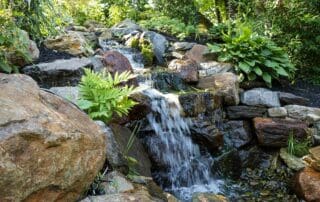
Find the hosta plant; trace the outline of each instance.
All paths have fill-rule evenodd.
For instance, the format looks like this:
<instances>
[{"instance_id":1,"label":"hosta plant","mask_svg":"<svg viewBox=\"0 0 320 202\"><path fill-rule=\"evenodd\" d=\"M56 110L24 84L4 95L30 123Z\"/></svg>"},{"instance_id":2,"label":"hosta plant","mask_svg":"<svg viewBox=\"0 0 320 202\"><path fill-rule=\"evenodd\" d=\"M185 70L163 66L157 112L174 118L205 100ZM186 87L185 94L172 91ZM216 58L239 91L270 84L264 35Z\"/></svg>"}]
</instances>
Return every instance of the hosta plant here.
<instances>
[{"instance_id":1,"label":"hosta plant","mask_svg":"<svg viewBox=\"0 0 320 202\"><path fill-rule=\"evenodd\" d=\"M242 76L243 80L247 80L251 81L261 77L270 87L273 79L277 79L280 77L287 77L291 78L294 74L295 68L292 64L287 54L279 47L268 38L260 36L252 31L249 27L243 25L238 27L229 34L224 34L223 39L225 43L216 45L208 44L210 51L219 54L218 60L222 62L230 62L234 64L236 72Z\"/></svg>"},{"instance_id":2,"label":"hosta plant","mask_svg":"<svg viewBox=\"0 0 320 202\"><path fill-rule=\"evenodd\" d=\"M123 85L123 84L134 77L130 72L124 72L120 74L116 73L113 75L104 72L98 73L94 72L89 69L85 69L85 75L81 79L81 81L79 85L80 97L78 101L78 106L82 109L86 111L92 119L97 120L101 120L107 122L116 114L120 117L129 113L129 111L136 103L128 97L131 94L137 89L133 86Z\"/></svg>"}]
</instances>

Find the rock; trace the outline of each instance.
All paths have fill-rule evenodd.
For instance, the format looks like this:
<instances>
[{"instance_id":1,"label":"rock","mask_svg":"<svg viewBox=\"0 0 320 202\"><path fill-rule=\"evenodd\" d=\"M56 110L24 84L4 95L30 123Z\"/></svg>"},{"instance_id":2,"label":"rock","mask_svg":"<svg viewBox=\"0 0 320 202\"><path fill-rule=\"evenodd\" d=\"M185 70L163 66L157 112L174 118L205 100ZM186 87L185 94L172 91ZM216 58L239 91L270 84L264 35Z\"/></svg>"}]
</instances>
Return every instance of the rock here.
<instances>
[{"instance_id":1,"label":"rock","mask_svg":"<svg viewBox=\"0 0 320 202\"><path fill-rule=\"evenodd\" d=\"M308 123L313 123L319 121L320 121L320 108L316 108L308 107L297 105L288 105L284 107L287 109L288 113L288 117L300 120L310 122Z\"/></svg>"},{"instance_id":2,"label":"rock","mask_svg":"<svg viewBox=\"0 0 320 202\"><path fill-rule=\"evenodd\" d=\"M220 62L210 61L212 62L208 62L200 63L199 77L206 77L218 74L223 73L229 72L233 70L233 66L231 64L227 63L218 63Z\"/></svg>"},{"instance_id":3,"label":"rock","mask_svg":"<svg viewBox=\"0 0 320 202\"><path fill-rule=\"evenodd\" d=\"M172 90L176 91L187 90L188 90L188 87L183 80L177 73L165 72L152 72L151 78L154 83L154 88L155 88L163 92L168 92Z\"/></svg>"},{"instance_id":4,"label":"rock","mask_svg":"<svg viewBox=\"0 0 320 202\"><path fill-rule=\"evenodd\" d=\"M315 126L313 126L312 139L314 145L320 145L320 121L317 121L319 122L315 122L313 125Z\"/></svg>"},{"instance_id":5,"label":"rock","mask_svg":"<svg viewBox=\"0 0 320 202\"><path fill-rule=\"evenodd\" d=\"M129 168L128 163L124 156L122 149L121 151L120 148L119 143L116 141L115 136L112 130L107 126L106 126L104 122L100 121L96 121L96 123L100 126L106 137L107 141L106 149L107 161L108 165L110 165L112 169L119 171L124 174L127 175L129 172Z\"/></svg>"},{"instance_id":6,"label":"rock","mask_svg":"<svg viewBox=\"0 0 320 202\"><path fill-rule=\"evenodd\" d=\"M280 104L279 97L277 92L274 92L264 88L257 88L250 90L246 91L241 94L241 103L251 106L259 106L274 107L278 107L282 106Z\"/></svg>"},{"instance_id":7,"label":"rock","mask_svg":"<svg viewBox=\"0 0 320 202\"><path fill-rule=\"evenodd\" d=\"M134 188L133 184L126 179L124 175L116 171L113 171L105 176L104 179L105 182L101 183L104 188L106 194L114 194L128 192L134 190Z\"/></svg>"},{"instance_id":8,"label":"rock","mask_svg":"<svg viewBox=\"0 0 320 202\"><path fill-rule=\"evenodd\" d=\"M174 51L186 51L192 49L193 46L197 44L196 43L182 42L175 42L172 46Z\"/></svg>"},{"instance_id":9,"label":"rock","mask_svg":"<svg viewBox=\"0 0 320 202\"><path fill-rule=\"evenodd\" d=\"M124 36L129 34L133 32L139 31L143 30L142 29L139 25L135 24L132 20L128 19L125 20L115 25L111 28L111 30L113 37L120 39Z\"/></svg>"},{"instance_id":10,"label":"rock","mask_svg":"<svg viewBox=\"0 0 320 202\"><path fill-rule=\"evenodd\" d=\"M198 70L199 66L197 63L191 60L182 60L176 59L172 61L171 61L169 65L168 66L169 69L175 71L173 72L177 72L179 75L185 82L190 83L194 83L198 82L199 78Z\"/></svg>"},{"instance_id":11,"label":"rock","mask_svg":"<svg viewBox=\"0 0 320 202\"><path fill-rule=\"evenodd\" d=\"M133 72L133 70L129 61L126 57L119 52L117 51L106 51L102 57L102 62L105 66L108 72L113 73L111 74L117 73L115 72L121 73L126 71Z\"/></svg>"},{"instance_id":12,"label":"rock","mask_svg":"<svg viewBox=\"0 0 320 202\"><path fill-rule=\"evenodd\" d=\"M112 129L114 136L114 137L120 148L121 153L125 155L129 156L137 160L138 164L134 166L133 166L132 170L133 168L138 174L149 177L151 176L151 163L149 158L142 144L138 138L134 137L133 138L134 140L132 145L129 149L129 151L127 147L128 141L130 139L132 132L128 129L119 125L115 124L110 124L110 128ZM126 155L126 150L128 150L128 152Z\"/></svg>"},{"instance_id":13,"label":"rock","mask_svg":"<svg viewBox=\"0 0 320 202\"><path fill-rule=\"evenodd\" d=\"M212 61L213 58L208 56L210 52L208 48L208 47L204 45L197 44L193 46L191 50L187 51L185 55L185 59L190 59L196 61L197 63L201 63L205 62Z\"/></svg>"},{"instance_id":14,"label":"rock","mask_svg":"<svg viewBox=\"0 0 320 202\"><path fill-rule=\"evenodd\" d=\"M151 102L150 98L141 92L137 92L135 93L130 95L129 97L133 100L138 103L138 104L133 107L130 111L128 115L128 120L132 121L135 120L140 120L146 117L151 111Z\"/></svg>"},{"instance_id":15,"label":"rock","mask_svg":"<svg viewBox=\"0 0 320 202\"><path fill-rule=\"evenodd\" d=\"M254 118L254 126L258 139L259 144L263 146L274 147L283 147L287 146L287 144L288 138L290 134L294 135L295 138L304 139L307 135L307 129L308 127L306 123L297 120L275 119L277 118L270 119L272 118Z\"/></svg>"},{"instance_id":16,"label":"rock","mask_svg":"<svg viewBox=\"0 0 320 202\"><path fill-rule=\"evenodd\" d=\"M302 159L288 153L286 148L281 148L280 152L280 156L281 158L289 168L294 170L297 171L301 170L302 169L306 166Z\"/></svg>"},{"instance_id":17,"label":"rock","mask_svg":"<svg viewBox=\"0 0 320 202\"><path fill-rule=\"evenodd\" d=\"M257 117L263 117L267 112L267 108L263 107L251 106L230 106L228 107L227 108L227 115L229 119L251 119Z\"/></svg>"},{"instance_id":18,"label":"rock","mask_svg":"<svg viewBox=\"0 0 320 202\"><path fill-rule=\"evenodd\" d=\"M102 43L103 45L103 42L109 41L113 39L112 29L111 31L111 29L107 29L105 30L99 35L98 40L100 47ZM104 47L101 47L101 49L102 48Z\"/></svg>"},{"instance_id":19,"label":"rock","mask_svg":"<svg viewBox=\"0 0 320 202\"><path fill-rule=\"evenodd\" d=\"M269 117L278 118L282 118L287 116L287 112L286 108L282 107L277 107L275 108L270 108L268 109L268 113Z\"/></svg>"},{"instance_id":20,"label":"rock","mask_svg":"<svg viewBox=\"0 0 320 202\"><path fill-rule=\"evenodd\" d=\"M198 84L197 87L203 89L208 89L212 90L218 95L222 96L225 104L229 106L238 105L240 100L239 97L239 81L237 76L232 73L223 73L216 75L212 76L203 78L200 79Z\"/></svg>"},{"instance_id":21,"label":"rock","mask_svg":"<svg viewBox=\"0 0 320 202\"><path fill-rule=\"evenodd\" d=\"M12 75L0 74L0 106L2 110L0 112L0 163L1 167L0 172L0 201L40 201L45 199L47 201L75 201L79 199L89 186L105 162L106 155L105 151L106 143L105 137L99 127L84 113L68 102L53 94L40 90L35 82L29 77L25 75Z\"/></svg>"},{"instance_id":22,"label":"rock","mask_svg":"<svg viewBox=\"0 0 320 202\"><path fill-rule=\"evenodd\" d=\"M80 34L78 32L70 31L65 34L54 37L56 38L46 39L44 42L45 47L59 51L68 53L75 56L87 55L90 53L92 55L93 51L88 49L88 45L85 38Z\"/></svg>"},{"instance_id":23,"label":"rock","mask_svg":"<svg viewBox=\"0 0 320 202\"><path fill-rule=\"evenodd\" d=\"M135 191L122 193L114 194L109 194L97 196L90 196L80 202L131 202L129 201L138 202L163 202L163 200L151 196L146 188L141 188L137 189L133 190Z\"/></svg>"},{"instance_id":24,"label":"rock","mask_svg":"<svg viewBox=\"0 0 320 202\"><path fill-rule=\"evenodd\" d=\"M92 61L88 58L73 58L71 59L66 59L56 60L52 62L46 63L41 63L29 66L22 69L22 72L32 77L42 87L46 88L64 86L75 86L80 82L81 78L84 73L84 68L92 68Z\"/></svg>"},{"instance_id":25,"label":"rock","mask_svg":"<svg viewBox=\"0 0 320 202\"><path fill-rule=\"evenodd\" d=\"M195 117L203 113L207 113L213 112L213 110L218 108L221 107L221 100L219 96L215 96L215 95L209 92L205 92L201 93L188 93L179 95L179 101L182 107L186 117Z\"/></svg>"},{"instance_id":26,"label":"rock","mask_svg":"<svg viewBox=\"0 0 320 202\"><path fill-rule=\"evenodd\" d=\"M31 59L31 61L28 61L23 58L20 53L14 52L10 52L10 49L7 56L11 64L16 65L20 67L22 67L35 61L38 59L39 59L40 52L38 48L37 49L37 44L29 38L29 36L27 32L23 30L20 30L20 33L19 33L24 40L27 41L28 47L28 54L30 55Z\"/></svg>"},{"instance_id":27,"label":"rock","mask_svg":"<svg viewBox=\"0 0 320 202\"><path fill-rule=\"evenodd\" d=\"M250 143L253 137L250 124L248 121L229 121L223 124L223 136L226 144L231 146L232 147L239 148L244 146Z\"/></svg>"},{"instance_id":28,"label":"rock","mask_svg":"<svg viewBox=\"0 0 320 202\"><path fill-rule=\"evenodd\" d=\"M320 201L320 172L318 172L311 168L307 167L306 167L295 175L294 182L294 189L297 195L307 201Z\"/></svg>"},{"instance_id":29,"label":"rock","mask_svg":"<svg viewBox=\"0 0 320 202\"><path fill-rule=\"evenodd\" d=\"M215 153L219 148L223 146L223 137L221 132L216 128L215 124L208 121L196 119L193 119L192 122L193 123L191 127L190 128L191 132L191 136L192 140L201 146L199 147L202 147L208 149L211 153Z\"/></svg>"},{"instance_id":30,"label":"rock","mask_svg":"<svg viewBox=\"0 0 320 202\"><path fill-rule=\"evenodd\" d=\"M228 202L229 200L225 197L224 196L210 193L197 193L192 196L192 202Z\"/></svg>"},{"instance_id":31,"label":"rock","mask_svg":"<svg viewBox=\"0 0 320 202\"><path fill-rule=\"evenodd\" d=\"M183 59L184 56L183 53L174 51L174 52L167 53L169 54L165 56L168 58L181 59Z\"/></svg>"},{"instance_id":32,"label":"rock","mask_svg":"<svg viewBox=\"0 0 320 202\"><path fill-rule=\"evenodd\" d=\"M78 87L66 86L68 87L53 87L48 90L55 94L73 103L77 105L77 101L79 97L79 91Z\"/></svg>"},{"instance_id":33,"label":"rock","mask_svg":"<svg viewBox=\"0 0 320 202\"><path fill-rule=\"evenodd\" d=\"M70 27L69 30L83 32L88 32L89 31L86 27L82 26L74 25Z\"/></svg>"},{"instance_id":34,"label":"rock","mask_svg":"<svg viewBox=\"0 0 320 202\"><path fill-rule=\"evenodd\" d=\"M255 169L257 168L262 170L265 169L270 168L274 159L274 156L275 154L269 152L269 153L263 150L257 146L253 146L253 147L243 150L240 150L239 153L239 160L234 163L237 164L240 160L242 167L242 169L250 168L251 169Z\"/></svg>"},{"instance_id":35,"label":"rock","mask_svg":"<svg viewBox=\"0 0 320 202\"><path fill-rule=\"evenodd\" d=\"M310 149L309 148L309 152L313 159L317 160L316 161L320 162L320 146L316 146L318 147L314 147Z\"/></svg>"},{"instance_id":36,"label":"rock","mask_svg":"<svg viewBox=\"0 0 320 202\"><path fill-rule=\"evenodd\" d=\"M294 95L294 94L282 92L278 92L280 101L282 105L308 105L309 101L309 99Z\"/></svg>"},{"instance_id":37,"label":"rock","mask_svg":"<svg viewBox=\"0 0 320 202\"><path fill-rule=\"evenodd\" d=\"M153 50L153 52L159 65L163 65L165 63L164 56L166 50L168 46L168 42L165 37L155 32L151 31L146 31L148 32L143 32L143 34L141 36L142 39L146 39L147 41L151 42Z\"/></svg>"}]
</instances>

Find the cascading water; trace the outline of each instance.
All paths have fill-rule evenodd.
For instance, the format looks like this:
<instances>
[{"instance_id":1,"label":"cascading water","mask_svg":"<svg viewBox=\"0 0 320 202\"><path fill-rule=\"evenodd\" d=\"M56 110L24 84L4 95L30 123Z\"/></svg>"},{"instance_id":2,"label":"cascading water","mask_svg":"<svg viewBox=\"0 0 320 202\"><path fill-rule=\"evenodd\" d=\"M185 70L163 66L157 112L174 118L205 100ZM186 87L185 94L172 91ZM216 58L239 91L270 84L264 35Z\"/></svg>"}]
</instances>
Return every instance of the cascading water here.
<instances>
[{"instance_id":1,"label":"cascading water","mask_svg":"<svg viewBox=\"0 0 320 202\"><path fill-rule=\"evenodd\" d=\"M191 139L189 126L192 124L190 120L182 117L180 114L180 105L177 96L170 94L163 94L154 89L148 89L143 92L151 99L152 111L147 117L149 123L155 134L150 136L145 137L145 142L151 157L159 168L153 174L154 179L161 184L166 191L173 193L179 198L184 201L190 200L193 194L197 192L208 192L217 193L219 190L219 186L222 182L214 179L211 172L211 166L213 159L208 155L201 154L198 145L194 144Z\"/></svg>"}]
</instances>

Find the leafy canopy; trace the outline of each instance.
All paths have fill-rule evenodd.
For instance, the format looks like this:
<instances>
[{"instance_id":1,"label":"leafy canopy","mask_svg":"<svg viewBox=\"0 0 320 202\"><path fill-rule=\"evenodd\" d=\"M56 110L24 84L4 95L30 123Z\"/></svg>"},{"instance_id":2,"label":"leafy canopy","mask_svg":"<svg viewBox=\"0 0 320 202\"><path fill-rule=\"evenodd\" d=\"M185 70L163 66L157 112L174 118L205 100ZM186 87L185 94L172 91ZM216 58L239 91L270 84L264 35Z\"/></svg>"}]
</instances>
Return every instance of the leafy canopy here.
<instances>
[{"instance_id":1,"label":"leafy canopy","mask_svg":"<svg viewBox=\"0 0 320 202\"><path fill-rule=\"evenodd\" d=\"M85 75L83 76L79 85L80 94L80 98L78 102L79 107L87 112L92 119L97 120L101 120L107 122L116 114L121 117L122 115L126 115L130 112L128 111L137 103L127 97L136 90L134 86L121 85L125 82L133 78L133 75L129 72L124 72L120 74L116 73L113 77L110 73L100 72L102 73L96 73L89 69L85 69Z\"/></svg>"}]
</instances>

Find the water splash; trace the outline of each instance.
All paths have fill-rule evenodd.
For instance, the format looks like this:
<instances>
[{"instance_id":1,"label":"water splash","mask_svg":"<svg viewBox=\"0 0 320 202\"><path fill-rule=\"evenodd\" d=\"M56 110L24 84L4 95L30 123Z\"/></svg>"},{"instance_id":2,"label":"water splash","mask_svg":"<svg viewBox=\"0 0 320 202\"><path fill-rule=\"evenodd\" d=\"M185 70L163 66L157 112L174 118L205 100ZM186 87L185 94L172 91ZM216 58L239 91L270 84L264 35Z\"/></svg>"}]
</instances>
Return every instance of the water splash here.
<instances>
[{"instance_id":1,"label":"water splash","mask_svg":"<svg viewBox=\"0 0 320 202\"><path fill-rule=\"evenodd\" d=\"M222 182L214 179L211 172L211 167L213 160L209 154L201 155L198 145L194 144L191 139L189 126L192 124L190 120L182 117L181 114L181 109L177 95L169 94L163 94L154 89L148 89L143 92L151 99L152 114L151 112L147 117L150 125L155 133L155 135L145 137L145 142L152 160L153 160L158 168L153 174L156 181L161 183L162 186L166 191L174 193L177 197L184 201L190 200L193 194L197 192L208 192L217 193L219 190L219 186Z\"/></svg>"}]
</instances>

